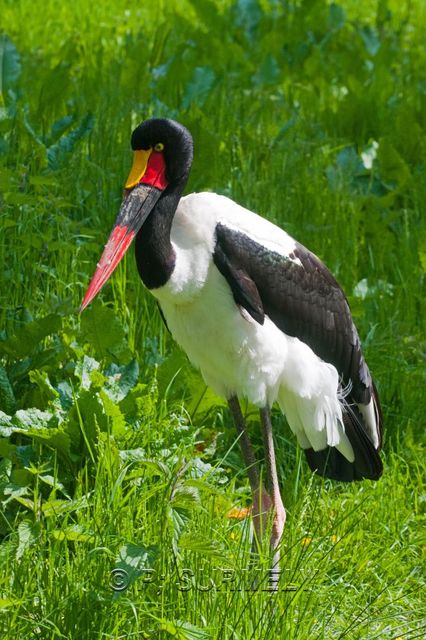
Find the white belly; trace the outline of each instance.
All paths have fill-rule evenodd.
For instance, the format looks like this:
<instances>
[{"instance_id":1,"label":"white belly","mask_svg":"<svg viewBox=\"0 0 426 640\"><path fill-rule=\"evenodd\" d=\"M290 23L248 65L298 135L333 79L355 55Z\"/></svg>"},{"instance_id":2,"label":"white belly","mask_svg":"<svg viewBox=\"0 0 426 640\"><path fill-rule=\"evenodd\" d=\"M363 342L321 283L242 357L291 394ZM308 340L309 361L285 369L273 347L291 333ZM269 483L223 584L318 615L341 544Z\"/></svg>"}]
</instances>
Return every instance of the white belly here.
<instances>
[{"instance_id":1,"label":"white belly","mask_svg":"<svg viewBox=\"0 0 426 640\"><path fill-rule=\"evenodd\" d=\"M244 310L240 310L235 303L228 285L215 266L211 265L205 285L200 294L191 301L184 304L174 304L168 299L162 299L161 290L153 292L159 299L170 330L175 339L187 354L192 364L199 368L206 382L219 394L228 398L233 394L243 397L260 406L271 403L276 399L279 382L287 352L287 338L267 317L263 326L254 321Z\"/></svg>"},{"instance_id":2,"label":"white belly","mask_svg":"<svg viewBox=\"0 0 426 640\"><path fill-rule=\"evenodd\" d=\"M328 444L335 446L349 458L353 457L352 448L343 430L341 406L338 397L338 376L335 368L319 359L308 346L297 339L286 335L267 316L262 326L236 305L227 282L212 263L209 268L204 285L195 297L186 302L173 301L169 286L152 291L159 300L169 328L174 338L187 354L192 364L200 369L205 381L216 393L227 398L233 396L244 397L257 406L270 406L277 400L301 446L321 450Z\"/></svg>"}]
</instances>

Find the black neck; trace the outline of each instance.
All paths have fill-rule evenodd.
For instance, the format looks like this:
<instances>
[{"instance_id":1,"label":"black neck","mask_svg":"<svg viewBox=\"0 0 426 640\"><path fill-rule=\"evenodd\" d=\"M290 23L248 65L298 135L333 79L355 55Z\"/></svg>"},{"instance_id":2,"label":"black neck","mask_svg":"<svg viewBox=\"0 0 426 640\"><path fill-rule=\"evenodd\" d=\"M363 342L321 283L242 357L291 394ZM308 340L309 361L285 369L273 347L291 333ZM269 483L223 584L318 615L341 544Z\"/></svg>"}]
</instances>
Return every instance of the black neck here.
<instances>
[{"instance_id":1,"label":"black neck","mask_svg":"<svg viewBox=\"0 0 426 640\"><path fill-rule=\"evenodd\" d=\"M166 284L174 270L176 256L170 240L170 235L173 218L177 208L184 185L184 183L173 188L167 188L158 201L155 207L137 234L135 246L136 261L139 274L146 287L152 289L160 287Z\"/></svg>"}]
</instances>

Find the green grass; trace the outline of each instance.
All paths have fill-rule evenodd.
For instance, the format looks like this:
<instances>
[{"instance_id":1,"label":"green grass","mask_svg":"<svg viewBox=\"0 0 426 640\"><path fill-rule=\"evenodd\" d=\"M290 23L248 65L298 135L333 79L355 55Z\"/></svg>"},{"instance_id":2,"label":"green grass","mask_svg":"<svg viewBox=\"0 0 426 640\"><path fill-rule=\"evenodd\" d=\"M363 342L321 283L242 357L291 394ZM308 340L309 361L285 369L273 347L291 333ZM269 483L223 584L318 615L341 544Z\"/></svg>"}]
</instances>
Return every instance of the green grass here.
<instances>
[{"instance_id":1,"label":"green grass","mask_svg":"<svg viewBox=\"0 0 426 640\"><path fill-rule=\"evenodd\" d=\"M2 638L76 638L289 639L412 639L424 637L424 475L424 316L426 161L425 6L422 0L337 1L309 0L295 2L203 0L149 3L56 1L2 0L0 52L0 254L3 266L0 293L0 557L0 630ZM163 328L154 303L139 281L131 254L81 320L76 312L114 220L131 160L128 136L136 123L151 115L177 118L194 133L195 158L188 189L220 191L284 227L325 261L346 290L382 400L385 420L384 474L380 482L346 485L313 478L279 411L273 415L283 496L288 515L283 544L283 570L279 594L267 593L266 549L255 566L250 559L250 522L226 517L232 506L245 506L251 496L227 408L205 386ZM259 457L262 452L255 411L246 409ZM123 591L110 588L119 585L121 569L131 581ZM364 158L377 146L371 169Z\"/></svg>"}]
</instances>

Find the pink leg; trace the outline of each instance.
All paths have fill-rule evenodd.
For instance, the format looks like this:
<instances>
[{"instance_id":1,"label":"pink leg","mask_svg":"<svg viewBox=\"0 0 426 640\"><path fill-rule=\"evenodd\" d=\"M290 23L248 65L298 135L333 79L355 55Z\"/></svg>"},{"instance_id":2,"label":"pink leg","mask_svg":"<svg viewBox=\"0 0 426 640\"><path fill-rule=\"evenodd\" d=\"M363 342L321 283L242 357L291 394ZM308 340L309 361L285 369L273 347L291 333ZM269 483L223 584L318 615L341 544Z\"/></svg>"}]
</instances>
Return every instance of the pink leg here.
<instances>
[{"instance_id":1,"label":"pink leg","mask_svg":"<svg viewBox=\"0 0 426 640\"><path fill-rule=\"evenodd\" d=\"M244 461L246 466L253 497L253 503L252 516L255 529L258 540L262 540L262 532L266 530L268 514L272 504L271 498L261 484L259 469L249 437L238 399L235 396L230 398L228 402L239 436L239 442Z\"/></svg>"},{"instance_id":2,"label":"pink leg","mask_svg":"<svg viewBox=\"0 0 426 640\"><path fill-rule=\"evenodd\" d=\"M274 553L273 562L273 570L276 574L272 581L277 589L280 556L278 547L284 527L286 515L279 490L272 433L272 428L268 407L261 409L260 413L267 471L267 480L271 494L266 491L261 482L258 466L246 428L239 402L236 397L231 397L228 402L237 430L240 435L240 445L242 453L248 472L249 480L253 496L253 506L252 515L257 538L260 542L267 527L269 514L273 511L273 518L271 540L271 547Z\"/></svg>"},{"instance_id":3,"label":"pink leg","mask_svg":"<svg viewBox=\"0 0 426 640\"><path fill-rule=\"evenodd\" d=\"M280 554L279 545L282 535L286 519L286 514L280 493L277 474L271 420L269 408L265 407L260 410L260 416L262 427L262 431L264 446L268 487L271 493L271 502L270 509L273 510L273 517L271 541L271 547L274 553L273 567L279 570Z\"/></svg>"}]
</instances>

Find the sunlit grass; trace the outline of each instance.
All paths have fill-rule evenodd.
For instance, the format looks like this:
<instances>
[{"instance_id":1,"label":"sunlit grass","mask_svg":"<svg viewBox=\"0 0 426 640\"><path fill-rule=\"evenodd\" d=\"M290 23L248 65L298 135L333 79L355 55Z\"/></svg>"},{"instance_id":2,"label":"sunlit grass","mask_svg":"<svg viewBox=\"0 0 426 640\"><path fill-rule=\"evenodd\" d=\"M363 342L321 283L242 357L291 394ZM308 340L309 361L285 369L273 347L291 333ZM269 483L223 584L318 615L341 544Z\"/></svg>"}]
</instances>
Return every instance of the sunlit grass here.
<instances>
[{"instance_id":1,"label":"sunlit grass","mask_svg":"<svg viewBox=\"0 0 426 640\"><path fill-rule=\"evenodd\" d=\"M27 0L3 1L1 26L16 48L15 68L3 64L0 109L0 160L2 285L0 292L1 342L0 409L10 415L22 409L21 424L30 416L31 439L2 425L0 444L0 559L0 629L3 638L236 638L340 639L421 638L426 624L422 595L425 542L422 532L424 481L424 301L426 180L424 5L420 0L409 2L269 3L218 1L154 3L43 3L43 12ZM268 592L265 549L254 566L250 556L249 489L229 415L175 347L158 314L155 303L139 282L131 252L100 296L100 301L80 320L76 312L116 213L130 162L129 135L134 125L149 115L172 116L187 125L195 137L195 159L188 189L221 192L281 225L324 260L345 288L380 393L385 417L384 474L380 482L345 485L312 477L280 413L273 416L283 497L289 515L282 544L283 564L279 594ZM127 366L135 357L140 371L124 400L110 400L112 365ZM114 591L114 570L144 557L132 583L124 591ZM256 450L263 455L255 411L246 406ZM362 155L376 140L379 153L370 171L362 163ZM24 413L32 407L54 415L50 424L45 415Z\"/></svg>"}]
</instances>

